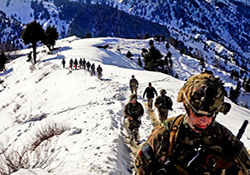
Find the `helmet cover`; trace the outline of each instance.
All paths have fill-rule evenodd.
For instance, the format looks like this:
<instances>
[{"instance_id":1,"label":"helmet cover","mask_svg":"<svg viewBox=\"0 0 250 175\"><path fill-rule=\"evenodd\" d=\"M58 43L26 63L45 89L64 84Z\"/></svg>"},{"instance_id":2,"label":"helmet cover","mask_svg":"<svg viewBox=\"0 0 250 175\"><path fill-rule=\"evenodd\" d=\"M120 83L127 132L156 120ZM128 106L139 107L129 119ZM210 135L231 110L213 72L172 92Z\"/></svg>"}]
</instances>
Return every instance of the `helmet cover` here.
<instances>
[{"instance_id":1,"label":"helmet cover","mask_svg":"<svg viewBox=\"0 0 250 175\"><path fill-rule=\"evenodd\" d=\"M220 78L215 78L211 71L206 71L198 75L191 76L180 90L178 94L177 101L178 102L183 102L186 107L189 108L196 108L193 110L199 111L199 110L207 113L214 114L219 113L217 112L222 112L224 113L221 109L224 103L225 90L223 84L219 79Z\"/></svg>"}]
</instances>

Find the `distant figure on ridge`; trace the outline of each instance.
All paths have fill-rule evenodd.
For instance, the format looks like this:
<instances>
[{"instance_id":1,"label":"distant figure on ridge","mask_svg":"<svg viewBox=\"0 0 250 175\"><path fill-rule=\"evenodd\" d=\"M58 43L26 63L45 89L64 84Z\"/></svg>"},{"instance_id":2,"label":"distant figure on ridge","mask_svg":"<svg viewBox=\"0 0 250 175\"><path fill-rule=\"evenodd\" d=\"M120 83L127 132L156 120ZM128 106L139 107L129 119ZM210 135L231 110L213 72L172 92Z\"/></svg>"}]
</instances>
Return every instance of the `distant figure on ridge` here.
<instances>
[{"instance_id":1,"label":"distant figure on ridge","mask_svg":"<svg viewBox=\"0 0 250 175\"><path fill-rule=\"evenodd\" d=\"M77 70L78 63L77 59L75 59L74 64L75 70Z\"/></svg>"},{"instance_id":2,"label":"distant figure on ridge","mask_svg":"<svg viewBox=\"0 0 250 175\"><path fill-rule=\"evenodd\" d=\"M84 57L82 63L84 69L86 69L86 61Z\"/></svg>"},{"instance_id":3,"label":"distant figure on ridge","mask_svg":"<svg viewBox=\"0 0 250 175\"><path fill-rule=\"evenodd\" d=\"M91 66L91 76L95 75L95 65L94 62Z\"/></svg>"},{"instance_id":4,"label":"distant figure on ridge","mask_svg":"<svg viewBox=\"0 0 250 175\"><path fill-rule=\"evenodd\" d=\"M87 66L87 70L90 71L89 69L91 64L89 63L91 62L87 61L86 66Z\"/></svg>"},{"instance_id":5,"label":"distant figure on ridge","mask_svg":"<svg viewBox=\"0 0 250 175\"><path fill-rule=\"evenodd\" d=\"M129 84L131 92L131 94L135 94L133 93L137 94L137 90L139 85L138 81L136 80L134 75L132 75L132 79L131 77Z\"/></svg>"},{"instance_id":6,"label":"distant figure on ridge","mask_svg":"<svg viewBox=\"0 0 250 175\"><path fill-rule=\"evenodd\" d=\"M102 75L102 69L100 65L98 65L97 69L98 79L101 79Z\"/></svg>"},{"instance_id":7,"label":"distant figure on ridge","mask_svg":"<svg viewBox=\"0 0 250 175\"><path fill-rule=\"evenodd\" d=\"M65 68L65 63L66 63L64 58L62 61L63 68Z\"/></svg>"},{"instance_id":8,"label":"distant figure on ridge","mask_svg":"<svg viewBox=\"0 0 250 175\"><path fill-rule=\"evenodd\" d=\"M69 66L72 70L73 68L73 59L71 58L69 64Z\"/></svg>"},{"instance_id":9,"label":"distant figure on ridge","mask_svg":"<svg viewBox=\"0 0 250 175\"><path fill-rule=\"evenodd\" d=\"M83 61L81 57L79 61L79 66L77 66L81 69L83 65Z\"/></svg>"}]
</instances>

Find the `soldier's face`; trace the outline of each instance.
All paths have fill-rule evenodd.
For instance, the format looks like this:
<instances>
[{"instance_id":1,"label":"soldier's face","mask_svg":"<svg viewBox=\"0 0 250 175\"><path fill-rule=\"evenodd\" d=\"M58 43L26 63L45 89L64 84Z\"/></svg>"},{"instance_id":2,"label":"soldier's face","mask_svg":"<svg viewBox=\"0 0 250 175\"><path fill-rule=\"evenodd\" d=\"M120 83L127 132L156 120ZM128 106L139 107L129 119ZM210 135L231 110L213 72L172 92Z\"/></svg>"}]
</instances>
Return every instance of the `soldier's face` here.
<instances>
[{"instance_id":1,"label":"soldier's face","mask_svg":"<svg viewBox=\"0 0 250 175\"><path fill-rule=\"evenodd\" d=\"M136 103L137 99L136 98L132 99L131 103L132 102L134 105Z\"/></svg>"},{"instance_id":2,"label":"soldier's face","mask_svg":"<svg viewBox=\"0 0 250 175\"><path fill-rule=\"evenodd\" d=\"M208 126L212 123L213 119L213 117L209 117L205 116L205 115L201 117L199 115L199 117L195 115L191 109L189 109L189 119L188 123L192 129L193 130L198 133L199 133L203 132L201 131L207 129Z\"/></svg>"}]
</instances>

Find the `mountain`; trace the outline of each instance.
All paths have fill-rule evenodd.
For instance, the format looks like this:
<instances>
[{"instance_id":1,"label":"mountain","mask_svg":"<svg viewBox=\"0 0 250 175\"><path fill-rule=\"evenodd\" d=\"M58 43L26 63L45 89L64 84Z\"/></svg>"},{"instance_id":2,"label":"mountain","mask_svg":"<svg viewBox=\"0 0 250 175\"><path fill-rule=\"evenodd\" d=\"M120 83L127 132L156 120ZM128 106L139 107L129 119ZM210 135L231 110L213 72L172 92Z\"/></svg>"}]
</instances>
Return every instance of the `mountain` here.
<instances>
[{"instance_id":1,"label":"mountain","mask_svg":"<svg viewBox=\"0 0 250 175\"><path fill-rule=\"evenodd\" d=\"M151 132L153 127L145 108L146 99L141 98L144 90L150 81L157 91L164 88L173 101L173 109L168 117L176 116L184 112L183 105L176 102L177 95L181 87L186 82L162 73L147 71L137 65L137 56L141 54L141 48L148 48L150 39L146 40L115 38L101 38L81 39L73 36L56 41L56 49L52 54L48 54L48 49L43 46L38 47L37 64L33 65L27 61L27 55L32 49L25 49L17 52L18 58L6 64L7 71L0 74L4 87L0 86L0 109L2 121L0 125L0 150L6 154L0 154L0 172L4 164L3 159L17 160L19 155L24 155L22 167L17 167L16 172L10 171L6 174L21 175L66 175L70 174L75 175L85 174L102 175L129 175L133 161L128 146L125 142L125 135L123 109L130 95L129 82L131 75L135 75L140 84L138 90L139 102L143 104L145 111L139 133L141 142L145 141ZM234 104L227 98L224 100L232 105L232 109L226 116L219 114L215 120L228 127L236 135L241 125L245 119L250 120L250 110ZM182 55L171 45L169 49L172 53L174 70L184 79L199 73L199 61L189 56ZM89 72L83 69L73 70L69 69L68 66L70 58L77 59L83 58L103 68L103 79L99 80L96 76L90 76ZM207 68L222 79L227 89L235 83L226 72L208 64ZM249 151L250 148L250 127L248 126L241 140ZM167 51L163 42L155 45L162 53ZM133 61L124 56L129 49L134 54ZM66 68L62 68L61 60L66 59ZM101 46L109 44L109 50L96 47ZM249 95L244 99L249 101ZM120 47L120 52L116 50Z\"/></svg>"},{"instance_id":2,"label":"mountain","mask_svg":"<svg viewBox=\"0 0 250 175\"><path fill-rule=\"evenodd\" d=\"M246 56L249 58L249 49L250 40L249 35L250 21L249 2L245 1L225 0L201 0L203 1L195 0L165 0L167 1L159 0L154 0L150 1L148 0L142 1L125 0L121 2L130 8L122 9L132 14L143 17L148 20L162 24L169 27L174 34L176 30L192 35L201 34L208 40L212 40L220 43L230 50L235 52L239 51L239 53L245 52L248 53Z\"/></svg>"},{"instance_id":3,"label":"mountain","mask_svg":"<svg viewBox=\"0 0 250 175\"><path fill-rule=\"evenodd\" d=\"M216 59L223 58L224 63L220 62L217 66L231 74L234 70L235 66L225 66L225 64L236 65L236 70L240 77L242 82L244 78L250 78L250 51L249 27L250 21L248 9L249 5L248 1L223 0L203 1L194 0L190 1L184 0L177 1L171 0L164 1L160 0L125 0L121 1L115 0L49 0L44 1L26 0L19 1L9 0L0 0L1 5L0 8L0 44L1 50L8 50L5 43L8 42L7 46L12 44L19 48L25 48L30 47L24 45L20 37L24 27L35 19L42 25L45 30L48 25L55 25L61 38L74 35L82 38L91 36L94 37L104 37L109 36L113 37L134 38L143 38L147 32L151 38L156 35L161 35L165 37L166 41L179 50L184 50L184 54L194 57L197 47L205 59Z\"/></svg>"},{"instance_id":4,"label":"mountain","mask_svg":"<svg viewBox=\"0 0 250 175\"><path fill-rule=\"evenodd\" d=\"M169 36L169 32L166 26L151 22L129 14L112 7L105 5L93 4L89 3L71 2L67 0L43 1L21 1L1 0L0 12L3 14L0 16L1 22L0 28L2 37L0 43L10 41L20 48L25 47L20 39L21 33L27 23L31 22L35 19L45 28L49 25L55 25L58 31L60 38L62 38L73 35L80 37L86 37L87 34L91 34L92 37L109 36L113 36L129 38L143 37L147 33L151 36L158 34Z\"/></svg>"},{"instance_id":5,"label":"mountain","mask_svg":"<svg viewBox=\"0 0 250 175\"><path fill-rule=\"evenodd\" d=\"M1 42L14 40L16 45L21 46L20 41L20 32L26 24L35 19L41 23L45 28L48 24L57 26L61 38L68 36L75 35L80 37L84 37L86 33L91 33L93 37L108 36L112 36L130 38L143 37L147 31L151 37L156 34L160 34L165 35L168 39L169 33L176 39L179 39L186 35L193 37L198 34L203 36L203 42L210 40L219 43L232 52L234 52L238 57L242 57L249 62L250 52L249 53L250 45L250 20L249 1L223 0L190 0L165 0L124 0L120 1L116 0L50 0L43 1L29 0L18 1L10 0L0 0L1 4L0 11L2 11L1 20L1 30L4 37ZM20 22L19 27L14 25L10 34L8 21L14 21ZM127 16L123 11L129 14Z\"/></svg>"}]
</instances>

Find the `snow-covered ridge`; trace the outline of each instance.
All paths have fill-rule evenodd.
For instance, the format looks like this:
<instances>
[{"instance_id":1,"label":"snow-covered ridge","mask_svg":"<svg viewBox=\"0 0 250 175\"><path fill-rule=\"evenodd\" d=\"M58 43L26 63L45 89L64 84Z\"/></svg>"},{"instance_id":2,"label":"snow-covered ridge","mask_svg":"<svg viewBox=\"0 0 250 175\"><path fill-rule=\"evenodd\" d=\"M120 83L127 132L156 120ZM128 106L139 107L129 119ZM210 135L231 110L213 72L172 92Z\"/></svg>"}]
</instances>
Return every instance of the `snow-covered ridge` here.
<instances>
[{"instance_id":1,"label":"snow-covered ridge","mask_svg":"<svg viewBox=\"0 0 250 175\"><path fill-rule=\"evenodd\" d=\"M179 90L185 81L179 80L168 75L160 73L146 71L139 67L136 62L127 58L123 55L129 50L136 55L140 55L142 47L148 47L148 40L137 40L117 38L80 39L76 37L70 37L56 41L57 50L51 55L47 55L47 47L38 47L38 63L33 66L27 61L27 56L22 56L5 65L10 70L0 76L5 82L6 88L0 92L0 109L2 121L0 125L0 138L2 145L8 148L17 147L21 148L28 144L37 129L52 122L68 125L68 130L50 140L50 147L44 147L44 152L49 151L56 158L47 166L23 170L12 174L19 175L30 175L35 173L39 175L78 175L82 174L95 175L130 175L129 171L132 161L128 148L124 141L125 131L123 127L123 107L127 103L130 92L128 84L132 74L139 80L139 102L144 105L145 99L142 99L142 94L150 81L157 91L165 87L168 96L172 97L174 111L170 112L170 117L175 116L184 112L182 104L175 101ZM232 103L232 108L228 115L219 114L216 120L228 127L235 135L245 119L250 120L250 110L235 105L226 98L226 101ZM171 50L175 68L180 76L187 77L198 72L198 61L188 56L182 56L172 46ZM96 76L91 76L85 69L77 70L63 69L61 62L64 57L68 66L70 58L83 58L103 68L103 80L98 80ZM146 111L145 112L140 130L141 141L145 141L152 129L152 124ZM248 126L242 139L246 147L250 150L250 127ZM210 65L208 68L225 81L229 76L225 73L220 71ZM95 46L109 44L111 48L106 50ZM164 51L164 44L160 44L155 47ZM28 54L30 50L21 50L19 54ZM121 52L116 51L119 45ZM232 84L228 80L227 85Z\"/></svg>"}]
</instances>

